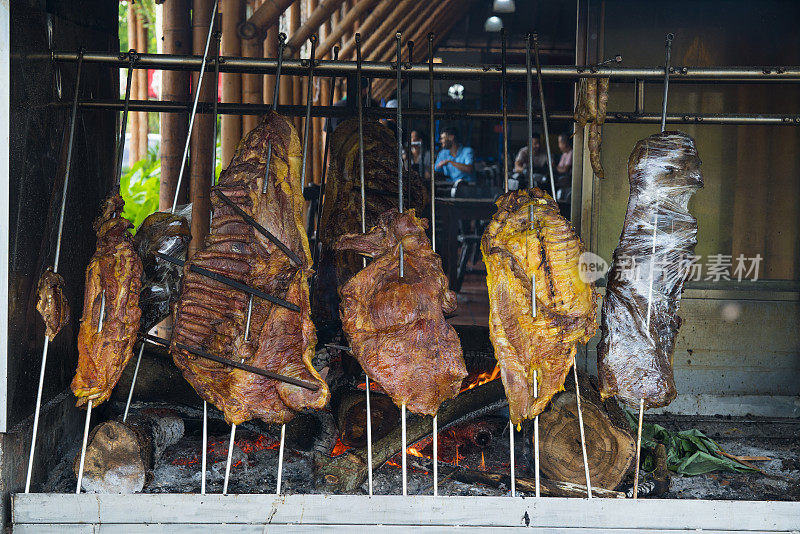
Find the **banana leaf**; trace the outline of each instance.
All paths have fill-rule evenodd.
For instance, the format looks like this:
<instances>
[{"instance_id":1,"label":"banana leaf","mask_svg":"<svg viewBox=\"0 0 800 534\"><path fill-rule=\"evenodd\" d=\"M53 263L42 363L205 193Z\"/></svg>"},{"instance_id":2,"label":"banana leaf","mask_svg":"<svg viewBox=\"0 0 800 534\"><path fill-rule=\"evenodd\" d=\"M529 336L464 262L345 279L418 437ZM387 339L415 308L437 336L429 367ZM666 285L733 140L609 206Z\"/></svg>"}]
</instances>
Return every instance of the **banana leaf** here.
<instances>
[{"instance_id":1,"label":"banana leaf","mask_svg":"<svg viewBox=\"0 0 800 534\"><path fill-rule=\"evenodd\" d=\"M644 423L642 429L642 469L649 472L655 469L655 459L653 453L658 444L664 444L666 451L668 469L679 474L691 476L717 471L741 472L754 471L753 469L720 454L720 446L697 429L691 429L675 432L668 430L659 424ZM628 421L635 433L637 429L637 420L631 413L626 410Z\"/></svg>"}]
</instances>

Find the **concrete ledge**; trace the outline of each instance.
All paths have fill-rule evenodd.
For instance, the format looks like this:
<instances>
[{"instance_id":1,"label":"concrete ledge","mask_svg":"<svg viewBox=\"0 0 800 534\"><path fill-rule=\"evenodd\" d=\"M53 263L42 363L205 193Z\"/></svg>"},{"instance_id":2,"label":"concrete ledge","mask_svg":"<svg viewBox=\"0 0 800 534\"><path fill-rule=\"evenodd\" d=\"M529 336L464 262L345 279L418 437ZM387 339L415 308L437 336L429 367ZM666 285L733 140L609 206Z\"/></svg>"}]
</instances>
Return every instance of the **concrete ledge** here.
<instances>
[{"instance_id":1,"label":"concrete ledge","mask_svg":"<svg viewBox=\"0 0 800 534\"><path fill-rule=\"evenodd\" d=\"M705 532L788 532L800 530L800 502L671 500L649 499L644 500L486 497L379 496L335 495L246 495L144 494L130 495L18 494L13 497L13 526L15 534L31 532L87 533L106 532L146 533L161 532L272 532L322 531L327 532L403 532L422 527L424 532L450 532L454 529L488 529L531 528L553 532L609 532L701 530Z\"/></svg>"}]
</instances>

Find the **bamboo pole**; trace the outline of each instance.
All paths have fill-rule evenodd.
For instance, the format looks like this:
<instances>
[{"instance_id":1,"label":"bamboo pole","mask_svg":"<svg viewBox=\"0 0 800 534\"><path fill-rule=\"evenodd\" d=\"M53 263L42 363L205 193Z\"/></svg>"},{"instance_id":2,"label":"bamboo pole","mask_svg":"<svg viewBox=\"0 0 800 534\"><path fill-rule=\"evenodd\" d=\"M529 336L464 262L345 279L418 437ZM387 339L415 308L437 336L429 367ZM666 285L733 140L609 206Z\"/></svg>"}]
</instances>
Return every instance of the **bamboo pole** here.
<instances>
[{"instance_id":1,"label":"bamboo pole","mask_svg":"<svg viewBox=\"0 0 800 534\"><path fill-rule=\"evenodd\" d=\"M137 129L132 131L132 135L138 135L138 148L139 150L137 159L141 160L146 158L148 149L148 136L149 130L148 113L142 112L137 114L139 117ZM137 14L136 37L137 50L143 53L148 53L148 34L144 18ZM137 69L134 74L138 81L136 88L138 92L136 97L140 100L148 100L148 71L145 69Z\"/></svg>"},{"instance_id":2,"label":"bamboo pole","mask_svg":"<svg viewBox=\"0 0 800 534\"><path fill-rule=\"evenodd\" d=\"M267 29L278 24L280 17L296 0L265 0L242 25L241 30L241 36L244 38L253 38L257 36L260 40L265 37Z\"/></svg>"},{"instance_id":3,"label":"bamboo pole","mask_svg":"<svg viewBox=\"0 0 800 534\"><path fill-rule=\"evenodd\" d=\"M302 0L298 0L289 7L289 16L288 35L293 35L298 31L301 24L302 10ZM291 103L295 105L300 105L303 103L302 94L303 83L301 78L294 77L292 81L292 92ZM302 131L302 117L296 116L293 120L298 133ZM293 53L287 54L287 57L299 57L299 48Z\"/></svg>"},{"instance_id":4,"label":"bamboo pole","mask_svg":"<svg viewBox=\"0 0 800 534\"><path fill-rule=\"evenodd\" d=\"M376 7L361 25L358 31L363 35L371 35L371 32L381 24L397 6L396 0L381 0L380 4ZM342 46L339 57L341 59L352 59L355 49L354 34L351 35Z\"/></svg>"},{"instance_id":5,"label":"bamboo pole","mask_svg":"<svg viewBox=\"0 0 800 534\"><path fill-rule=\"evenodd\" d=\"M162 113L160 117L161 133L161 175L159 209L167 211L171 208L182 161L182 154L188 129L188 116L183 113ZM191 55L191 34L189 30L189 0L169 0L163 7L163 53L168 54ZM162 99L166 101L189 101L189 73L184 71L164 70L162 74ZM178 197L180 204L185 203L189 195L182 192Z\"/></svg>"},{"instance_id":6,"label":"bamboo pole","mask_svg":"<svg viewBox=\"0 0 800 534\"><path fill-rule=\"evenodd\" d=\"M242 74L242 102L249 104L260 104L264 103L263 96L262 75L258 74ZM242 55L246 57L261 57L263 50L263 44L260 38L242 39ZM244 115L242 118L242 133L246 134L257 126L259 119L259 115Z\"/></svg>"},{"instance_id":7,"label":"bamboo pole","mask_svg":"<svg viewBox=\"0 0 800 534\"><path fill-rule=\"evenodd\" d=\"M139 158L140 151L139 144L139 127L140 113L136 112L130 114L130 122L129 165L133 165ZM128 35L129 47L141 52L138 46L138 34L137 27L139 18L133 3L129 0L127 9L128 23ZM139 97L138 87L140 82L138 73L134 72L131 82L133 87L131 93L137 100Z\"/></svg>"},{"instance_id":8,"label":"bamboo pole","mask_svg":"<svg viewBox=\"0 0 800 534\"><path fill-rule=\"evenodd\" d=\"M298 51L308 38L314 33L318 32L320 27L325 21L330 19L330 16L344 4L345 0L319 0L313 1L309 0L308 4L310 13L305 22L301 25L297 31L291 33L286 45L287 53L293 54Z\"/></svg>"},{"instance_id":9,"label":"bamboo pole","mask_svg":"<svg viewBox=\"0 0 800 534\"><path fill-rule=\"evenodd\" d=\"M425 14L429 14L438 6L444 5L431 2L427 3L422 3L412 6L396 27L396 31L403 33L403 38L406 42L410 39L413 40L412 36L416 31L419 25L425 22ZM390 39L385 39L375 46L369 56L369 60L373 61L388 54L393 54L393 48L394 42ZM403 50L403 55L407 55L407 50Z\"/></svg>"},{"instance_id":10,"label":"bamboo pole","mask_svg":"<svg viewBox=\"0 0 800 534\"><path fill-rule=\"evenodd\" d=\"M423 5L419 0L402 0L386 19L385 19L375 31L371 33L362 46L362 49L366 51L367 57L372 57L373 51L382 45L388 40L390 44L394 44L393 37L397 31L397 24L407 13Z\"/></svg>"},{"instance_id":11,"label":"bamboo pole","mask_svg":"<svg viewBox=\"0 0 800 534\"><path fill-rule=\"evenodd\" d=\"M380 0L361 0L352 7L341 21L331 31L326 33L325 39L319 47L319 54L321 58L330 53L334 46L339 44L346 33L355 32L359 30L359 22L362 16L366 11L374 6Z\"/></svg>"},{"instance_id":12,"label":"bamboo pole","mask_svg":"<svg viewBox=\"0 0 800 534\"><path fill-rule=\"evenodd\" d=\"M190 200L192 204L191 232L192 238L189 245L189 258L201 246L209 230L210 214L210 199L211 181L214 171L212 160L215 145L214 126L215 117L211 114L196 114L192 131L190 167ZM193 0L192 19L193 53L200 56L204 54L214 4L213 0ZM200 88L199 101L210 102L216 97L214 76L205 76ZM198 81L198 73L192 73L192 86L196 88ZM216 55L216 50L209 50L209 56Z\"/></svg>"},{"instance_id":13,"label":"bamboo pole","mask_svg":"<svg viewBox=\"0 0 800 534\"><path fill-rule=\"evenodd\" d=\"M241 39L237 28L243 17L244 9L244 0L223 0L222 5L222 56L241 56ZM227 167L233 157L237 145L242 135L242 117L238 115L222 115L221 120L221 162L223 168ZM240 103L242 99L242 75L237 73L222 73L222 101L228 103Z\"/></svg>"},{"instance_id":14,"label":"bamboo pole","mask_svg":"<svg viewBox=\"0 0 800 534\"><path fill-rule=\"evenodd\" d=\"M265 58L276 58L278 54L278 38L279 28L277 22L267 29L266 37L264 41L263 53ZM272 102L275 84L275 75L265 75L263 83L263 100L265 104L274 104Z\"/></svg>"}]
</instances>

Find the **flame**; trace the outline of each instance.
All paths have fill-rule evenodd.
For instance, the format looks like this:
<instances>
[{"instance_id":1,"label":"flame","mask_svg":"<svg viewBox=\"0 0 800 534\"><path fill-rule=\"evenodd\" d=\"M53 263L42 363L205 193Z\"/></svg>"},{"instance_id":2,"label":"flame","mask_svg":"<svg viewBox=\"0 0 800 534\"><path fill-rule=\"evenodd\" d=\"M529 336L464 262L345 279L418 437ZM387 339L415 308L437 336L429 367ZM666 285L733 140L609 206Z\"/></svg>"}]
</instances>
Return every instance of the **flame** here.
<instances>
[{"instance_id":1,"label":"flame","mask_svg":"<svg viewBox=\"0 0 800 534\"><path fill-rule=\"evenodd\" d=\"M491 372L487 372L481 373L471 378L469 377L465 380L471 380L466 386L462 386L460 393L484 384L496 379L500 376L500 367L498 363Z\"/></svg>"},{"instance_id":2,"label":"flame","mask_svg":"<svg viewBox=\"0 0 800 534\"><path fill-rule=\"evenodd\" d=\"M482 449L481 454L481 461L479 465L479 469L483 471L487 470L486 469L486 465L485 462L484 453Z\"/></svg>"},{"instance_id":3,"label":"flame","mask_svg":"<svg viewBox=\"0 0 800 534\"><path fill-rule=\"evenodd\" d=\"M455 455L455 465L458 466L459 466L459 460L460 456L458 450L458 444L456 444L455 447L456 454Z\"/></svg>"},{"instance_id":4,"label":"flame","mask_svg":"<svg viewBox=\"0 0 800 534\"><path fill-rule=\"evenodd\" d=\"M406 449L406 453L413 456L421 458L425 458L428 456L423 455L423 453L419 450L413 447L409 447Z\"/></svg>"},{"instance_id":5,"label":"flame","mask_svg":"<svg viewBox=\"0 0 800 534\"><path fill-rule=\"evenodd\" d=\"M377 382L373 380L370 384L370 391L380 393L384 393L384 391L381 387ZM366 381L362 381L357 385L357 389L364 391L366 390Z\"/></svg>"},{"instance_id":6,"label":"flame","mask_svg":"<svg viewBox=\"0 0 800 534\"><path fill-rule=\"evenodd\" d=\"M332 457L336 457L341 455L348 450L353 447L347 446L342 443L340 438L337 438L337 441L330 455Z\"/></svg>"}]
</instances>

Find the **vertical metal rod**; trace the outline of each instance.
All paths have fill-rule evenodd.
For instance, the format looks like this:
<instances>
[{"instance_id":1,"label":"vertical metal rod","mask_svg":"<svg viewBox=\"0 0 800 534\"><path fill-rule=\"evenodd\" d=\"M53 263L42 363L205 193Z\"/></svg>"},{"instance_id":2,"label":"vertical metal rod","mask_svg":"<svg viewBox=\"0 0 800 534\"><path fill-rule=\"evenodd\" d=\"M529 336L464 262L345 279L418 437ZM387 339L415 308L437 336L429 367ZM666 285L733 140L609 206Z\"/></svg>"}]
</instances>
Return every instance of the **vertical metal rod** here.
<instances>
[{"instance_id":1,"label":"vertical metal rod","mask_svg":"<svg viewBox=\"0 0 800 534\"><path fill-rule=\"evenodd\" d=\"M229 447L227 457L225 474L224 479L222 495L228 495L228 486L231 467L233 449L235 437L236 424L232 424L229 442Z\"/></svg>"},{"instance_id":2,"label":"vertical metal rod","mask_svg":"<svg viewBox=\"0 0 800 534\"><path fill-rule=\"evenodd\" d=\"M531 35L527 33L526 38L526 105L528 132L528 166L529 188L534 188L533 171L533 153L532 149L533 127L533 112L532 89L531 46L530 48ZM531 205L530 214L531 224L533 224L533 210Z\"/></svg>"},{"instance_id":3,"label":"vertical metal rod","mask_svg":"<svg viewBox=\"0 0 800 534\"><path fill-rule=\"evenodd\" d=\"M575 381L576 395L576 399L582 451L588 499L592 499L592 490L589 470L585 435L584 428L581 405L580 389L579 388L577 366L575 357L573 355L573 372Z\"/></svg>"},{"instance_id":4,"label":"vertical metal rod","mask_svg":"<svg viewBox=\"0 0 800 534\"><path fill-rule=\"evenodd\" d=\"M539 416L537 415L534 419L534 440L535 444L534 451L535 490L535 496L540 498L540 460L539 437ZM533 386L534 392L534 397L538 399L538 371L534 371L534 376L533 374L534 382Z\"/></svg>"},{"instance_id":5,"label":"vertical metal rod","mask_svg":"<svg viewBox=\"0 0 800 534\"><path fill-rule=\"evenodd\" d=\"M201 494L206 494L206 480L207 458L208 423L207 406L207 401L203 400L203 431L201 462Z\"/></svg>"},{"instance_id":6,"label":"vertical metal rod","mask_svg":"<svg viewBox=\"0 0 800 534\"><path fill-rule=\"evenodd\" d=\"M402 495L407 496L407 452L406 448L407 444L406 409L406 405L404 402L401 406L401 421L402 427L401 436L402 442L401 446L402 470Z\"/></svg>"},{"instance_id":7,"label":"vertical metal rod","mask_svg":"<svg viewBox=\"0 0 800 534\"><path fill-rule=\"evenodd\" d=\"M142 357L144 346L144 341L141 344L136 363L127 399L123 417L123 423L126 422L131 402L135 384L138 376L138 372L140 365Z\"/></svg>"},{"instance_id":8,"label":"vertical metal rod","mask_svg":"<svg viewBox=\"0 0 800 534\"><path fill-rule=\"evenodd\" d=\"M104 321L105 312L106 304L106 294L104 288L101 295L101 305L99 315L98 329L97 330L98 332L102 332Z\"/></svg>"},{"instance_id":9,"label":"vertical metal rod","mask_svg":"<svg viewBox=\"0 0 800 534\"><path fill-rule=\"evenodd\" d=\"M315 55L317 39L317 35L313 34L309 38L311 43L307 87L307 94L306 111L304 129L304 133L302 157L301 180L301 187L305 187L306 183L306 174L308 147L311 128L311 111L313 88L313 77L315 61Z\"/></svg>"},{"instance_id":10,"label":"vertical metal rod","mask_svg":"<svg viewBox=\"0 0 800 534\"><path fill-rule=\"evenodd\" d=\"M214 145L212 157L212 172L211 183L212 187L216 185L216 179L217 139L218 132L217 128L218 108L218 96L215 90L213 105L213 145ZM216 42L217 57L215 63L215 87L219 87L220 65L220 59L221 49L220 45L221 37L221 31L214 32L214 38ZM213 218L213 213L211 215Z\"/></svg>"},{"instance_id":11,"label":"vertical metal rod","mask_svg":"<svg viewBox=\"0 0 800 534\"><path fill-rule=\"evenodd\" d=\"M501 31L501 100L502 122L503 158L503 172L504 188L505 192L509 192L508 173L508 139L507 130L508 126L507 83L506 75L507 73L507 41L504 27ZM512 476L512 485L514 484Z\"/></svg>"},{"instance_id":12,"label":"vertical metal rod","mask_svg":"<svg viewBox=\"0 0 800 534\"><path fill-rule=\"evenodd\" d=\"M646 319L646 326L649 331L651 319L652 299L653 294L654 276L655 275L654 270L656 247L656 243L658 220L658 203L655 204L654 224L652 241L649 276L648 305Z\"/></svg>"},{"instance_id":13,"label":"vertical metal rod","mask_svg":"<svg viewBox=\"0 0 800 534\"><path fill-rule=\"evenodd\" d=\"M634 82L634 89L635 87L634 96L634 114L640 114L644 113L645 105L645 83L643 79L636 79Z\"/></svg>"},{"instance_id":14,"label":"vertical metal rod","mask_svg":"<svg viewBox=\"0 0 800 534\"><path fill-rule=\"evenodd\" d=\"M253 302L253 294L249 295L247 312L246 313L246 323L244 339L246 343L249 339L249 335L250 331L252 314Z\"/></svg>"},{"instance_id":15,"label":"vertical metal rod","mask_svg":"<svg viewBox=\"0 0 800 534\"><path fill-rule=\"evenodd\" d=\"M215 22L219 0L215 0L211 16L202 62L195 91L192 110L189 122L187 136L177 183L172 206L171 213L175 213L181 184L187 161L194 121L196 114L200 92L205 71L211 39Z\"/></svg>"},{"instance_id":16,"label":"vertical metal rod","mask_svg":"<svg viewBox=\"0 0 800 534\"><path fill-rule=\"evenodd\" d=\"M317 207L315 231L315 245L313 253L313 263L315 271L311 278L310 289L310 294L313 298L318 272L318 267L319 255L321 247L320 233L321 227L321 217L323 209L326 186L326 182L330 140L332 133L329 129L329 118L325 123L326 128L322 171L320 191ZM336 77L331 75L330 83L328 107L333 107L334 91ZM338 60L339 46L333 46L333 55L334 61Z\"/></svg>"},{"instance_id":17,"label":"vertical metal rod","mask_svg":"<svg viewBox=\"0 0 800 534\"><path fill-rule=\"evenodd\" d=\"M538 43L538 36L534 32L533 36L534 54L537 72L538 89L541 107L544 135L546 144L547 158L552 196L555 201L556 197L556 192L551 151L547 112L544 95L540 59Z\"/></svg>"},{"instance_id":18,"label":"vertical metal rod","mask_svg":"<svg viewBox=\"0 0 800 534\"><path fill-rule=\"evenodd\" d=\"M433 43L434 35L432 32L428 34L428 55L429 77L429 134L430 150L429 154L430 166L431 222L431 234L432 250L436 252L436 222L435 199L435 161L434 154L435 150L434 139L434 90L433 67ZM433 467L433 495L438 497L438 414L434 414L432 422L432 432L433 438L432 445Z\"/></svg>"},{"instance_id":19,"label":"vertical metal rod","mask_svg":"<svg viewBox=\"0 0 800 534\"><path fill-rule=\"evenodd\" d=\"M274 91L273 92L272 111L276 113L279 103L280 71L281 71L286 41L286 34L282 32L279 35L279 44ZM270 139L267 146L267 151L265 169L265 175L262 187L262 194L266 194L269 182L269 173L272 156L272 143Z\"/></svg>"},{"instance_id":20,"label":"vertical metal rod","mask_svg":"<svg viewBox=\"0 0 800 534\"><path fill-rule=\"evenodd\" d=\"M638 420L637 439L635 465L635 470L633 492L633 499L638 499L638 485L640 457L641 451L641 439L643 422L644 404L644 398L640 399L639 408Z\"/></svg>"},{"instance_id":21,"label":"vertical metal rod","mask_svg":"<svg viewBox=\"0 0 800 534\"><path fill-rule=\"evenodd\" d=\"M129 108L131 94L133 69L134 58L136 57L136 51L132 49L128 51L129 60L129 64L127 76L125 100L124 104L119 143L117 149L117 163L115 177L115 185L118 190L122 179L121 178L123 158L124 153L125 137Z\"/></svg>"},{"instance_id":22,"label":"vertical metal rod","mask_svg":"<svg viewBox=\"0 0 800 534\"><path fill-rule=\"evenodd\" d=\"M408 93L407 103L409 108L413 107L412 103L413 93L412 89L413 87L413 79L409 78L407 81L407 95ZM414 41L410 39L407 43L408 55L408 60L407 64L410 68L414 60L413 59Z\"/></svg>"},{"instance_id":23,"label":"vertical metal rod","mask_svg":"<svg viewBox=\"0 0 800 534\"><path fill-rule=\"evenodd\" d=\"M366 233L366 216L365 183L364 145L363 128L363 102L361 86L362 75L361 71L362 65L361 38L360 32L355 34L356 55L357 65L356 64L357 97L359 160L361 206L361 227L362 233ZM368 488L369 496L373 495L372 438L371 413L370 390L369 376L366 376L366 402L367 448ZM362 265L366 268L366 257L362 258Z\"/></svg>"},{"instance_id":24,"label":"vertical metal rod","mask_svg":"<svg viewBox=\"0 0 800 534\"><path fill-rule=\"evenodd\" d=\"M514 432L514 425L513 421L509 420L509 436L510 458L510 469L511 493L512 497L516 497L515 462L515 455Z\"/></svg>"},{"instance_id":25,"label":"vertical metal rod","mask_svg":"<svg viewBox=\"0 0 800 534\"><path fill-rule=\"evenodd\" d=\"M666 123L667 101L668 95L669 79L671 52L671 48L674 37L674 33L670 33L666 36L665 49L665 63L664 82L662 106L661 131L665 131Z\"/></svg>"},{"instance_id":26,"label":"vertical metal rod","mask_svg":"<svg viewBox=\"0 0 800 534\"><path fill-rule=\"evenodd\" d=\"M76 489L76 494L80 494L81 490L85 461L85 457L87 446L90 424L93 401L90 399L87 406L87 412L84 431L79 466Z\"/></svg>"},{"instance_id":27,"label":"vertical metal rod","mask_svg":"<svg viewBox=\"0 0 800 534\"><path fill-rule=\"evenodd\" d=\"M282 471L284 455L285 443L285 434L286 424L284 423L281 427L281 432L279 450L278 465L278 469L276 485L276 495L281 495L282 475Z\"/></svg>"},{"instance_id":28,"label":"vertical metal rod","mask_svg":"<svg viewBox=\"0 0 800 534\"><path fill-rule=\"evenodd\" d=\"M57 273L59 261L61 240L63 230L64 216L70 172L77 108L78 96L80 85L83 57L83 50L79 50L78 56L75 85L69 125L68 146L64 181L61 200L55 256L54 257L53 271ZM25 493L29 493L34 459L43 391L43 387L49 343L49 338L45 334L43 345L40 370L30 449L25 487Z\"/></svg>"},{"instance_id":29,"label":"vertical metal rod","mask_svg":"<svg viewBox=\"0 0 800 534\"><path fill-rule=\"evenodd\" d=\"M404 213L403 198L403 174L402 141L403 137L402 116L402 100L401 96L402 80L401 74L402 60L401 56L402 50L401 44L402 34L399 32L396 33L396 58L397 62L396 69L396 90L397 102L396 115L397 127L398 181L398 212ZM404 276L404 250L402 241L399 246L399 273L401 280Z\"/></svg>"}]
</instances>

